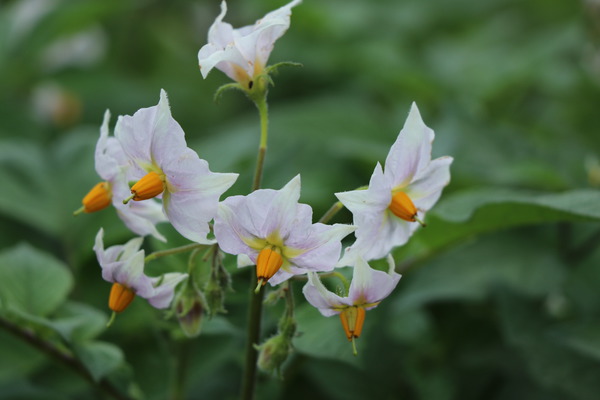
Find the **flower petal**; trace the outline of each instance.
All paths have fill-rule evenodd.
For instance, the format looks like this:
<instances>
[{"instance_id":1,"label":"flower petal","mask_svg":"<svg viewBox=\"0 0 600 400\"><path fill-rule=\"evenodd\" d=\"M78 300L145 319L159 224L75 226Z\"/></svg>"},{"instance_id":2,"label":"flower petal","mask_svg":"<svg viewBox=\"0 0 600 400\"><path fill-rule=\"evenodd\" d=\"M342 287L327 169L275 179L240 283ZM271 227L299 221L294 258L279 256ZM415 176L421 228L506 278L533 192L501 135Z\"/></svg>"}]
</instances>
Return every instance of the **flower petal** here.
<instances>
[{"instance_id":1,"label":"flower petal","mask_svg":"<svg viewBox=\"0 0 600 400\"><path fill-rule=\"evenodd\" d=\"M340 313L340 311L335 309L351 305L347 298L343 298L327 290L320 280L317 274L313 272L308 272L308 282L303 288L303 293L309 303L319 310L323 316L328 317Z\"/></svg>"},{"instance_id":2,"label":"flower petal","mask_svg":"<svg viewBox=\"0 0 600 400\"><path fill-rule=\"evenodd\" d=\"M235 43L240 52L245 59L257 65L261 69L265 66L274 46L274 42L286 32L290 25L291 8L301 3L301 0L295 0L282 7L267 14L261 19L256 22L251 31L247 34L241 30L234 30L233 34L235 39Z\"/></svg>"},{"instance_id":3,"label":"flower petal","mask_svg":"<svg viewBox=\"0 0 600 400\"><path fill-rule=\"evenodd\" d=\"M390 274L380 271L372 269L362 258L358 258L354 269L354 273L349 292L349 298L354 305L361 305L374 303L378 303L388 296L396 286L402 276L394 272ZM373 308L377 305L371 307L367 307L367 309Z\"/></svg>"},{"instance_id":4,"label":"flower petal","mask_svg":"<svg viewBox=\"0 0 600 400\"><path fill-rule=\"evenodd\" d=\"M421 169L427 166L431 158L431 154L432 142L434 138L434 132L424 124L418 109L415 103L413 103L410 111L404 126L400 132L396 141L392 146L385 162L385 176L394 188L406 186Z\"/></svg>"},{"instance_id":5,"label":"flower petal","mask_svg":"<svg viewBox=\"0 0 600 400\"><path fill-rule=\"evenodd\" d=\"M450 181L450 173L449 169L453 160L452 157L445 156L434 160L416 176L414 181L406 188L406 192L413 201L416 207L422 211L427 211L436 203L440 196L443 189Z\"/></svg>"},{"instance_id":6,"label":"flower petal","mask_svg":"<svg viewBox=\"0 0 600 400\"><path fill-rule=\"evenodd\" d=\"M353 225L336 224L332 226L319 223L311 225L308 235L299 237L292 234L285 243L286 247L288 246L294 249L303 250L301 254L288 260L295 266L304 269L308 269L316 271L331 271L336 265L339 259L342 247L341 240L356 229Z\"/></svg>"},{"instance_id":7,"label":"flower petal","mask_svg":"<svg viewBox=\"0 0 600 400\"><path fill-rule=\"evenodd\" d=\"M280 190L277 191L268 209L268 219L267 217L260 232L267 236L277 231L282 238L287 237L291 231L297 227L296 212L300 195L301 178L298 174Z\"/></svg>"},{"instance_id":8,"label":"flower petal","mask_svg":"<svg viewBox=\"0 0 600 400\"><path fill-rule=\"evenodd\" d=\"M168 273L158 278L150 278L152 284L152 288L148 294L144 293L137 293L142 297L146 298L152 306L158 309L163 309L169 307L174 296L175 286L188 277L188 274L178 273ZM153 286L160 282L160 286Z\"/></svg>"}]
</instances>

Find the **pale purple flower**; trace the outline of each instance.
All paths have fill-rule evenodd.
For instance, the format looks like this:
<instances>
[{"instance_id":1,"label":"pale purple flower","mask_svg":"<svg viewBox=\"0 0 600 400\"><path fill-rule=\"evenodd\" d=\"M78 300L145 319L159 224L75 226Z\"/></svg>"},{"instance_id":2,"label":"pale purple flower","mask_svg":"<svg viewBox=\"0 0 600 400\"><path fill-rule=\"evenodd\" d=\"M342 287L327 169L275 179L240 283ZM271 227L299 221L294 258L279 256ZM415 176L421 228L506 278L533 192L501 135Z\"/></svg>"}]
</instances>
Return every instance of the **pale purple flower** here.
<instances>
[{"instance_id":1,"label":"pale purple flower","mask_svg":"<svg viewBox=\"0 0 600 400\"><path fill-rule=\"evenodd\" d=\"M169 307L174 295L174 290L178 283L187 278L188 274L176 273L168 273L158 277L149 277L144 274L144 261L145 255L144 250L140 250L143 238L139 237L130 240L124 245L117 245L104 249L103 239L104 229L100 229L95 240L94 250L102 270L102 276L105 281L121 284L138 296L146 299L154 308L163 309Z\"/></svg>"},{"instance_id":2,"label":"pale purple flower","mask_svg":"<svg viewBox=\"0 0 600 400\"><path fill-rule=\"evenodd\" d=\"M398 283L402 276L394 271L395 265L391 256L388 257L389 267L388 273L373 269L361 257L357 257L353 272L353 278L347 295L343 297L328 290L323 284L317 274L313 272L309 272L308 276L309 280L302 290L308 302L320 311L322 315L328 317L334 315L339 314L349 307L358 307L369 310L375 307L384 299L389 296Z\"/></svg>"},{"instance_id":3,"label":"pale purple flower","mask_svg":"<svg viewBox=\"0 0 600 400\"><path fill-rule=\"evenodd\" d=\"M161 89L160 100L157 106L141 109L132 116L120 116L115 129L115 134L132 166L131 177L135 180L141 179L152 173L156 173L160 189L153 197L162 193L163 207L166 216L178 232L185 237L195 242L208 244L209 222L216 215L219 197L237 180L238 174L210 172L207 161L199 158L196 152L187 147L183 131L179 124L172 118L166 93Z\"/></svg>"},{"instance_id":4,"label":"pale purple flower","mask_svg":"<svg viewBox=\"0 0 600 400\"><path fill-rule=\"evenodd\" d=\"M414 102L404 126L386 158L384 171L378 162L367 189L336 193L337 198L353 213L354 225L358 226L355 233L357 240L351 247L347 248L340 265L351 265L358 256L368 260L383 258L395 247L405 244L419 224L415 221L423 220L425 214L438 200L444 187L449 183L450 177L449 168L453 158L446 156L431 160L431 152L434 132L424 124L416 105ZM404 196L401 213L393 212L390 207L398 204L398 194Z\"/></svg>"},{"instance_id":5,"label":"pale purple flower","mask_svg":"<svg viewBox=\"0 0 600 400\"><path fill-rule=\"evenodd\" d=\"M231 196L220 204L214 227L215 235L222 250L230 254L248 256L255 265L260 254L269 249L278 254L282 264L275 274L265 278L273 285L283 282L294 275L303 274L309 271L329 271L333 269L339 258L341 250L341 239L353 231L353 226L340 224L328 225L320 223L312 224L312 210L310 206L298 203L300 192L300 176L298 175L280 190L265 189L257 190L246 196Z\"/></svg>"},{"instance_id":6,"label":"pale purple flower","mask_svg":"<svg viewBox=\"0 0 600 400\"><path fill-rule=\"evenodd\" d=\"M120 217L128 228L135 233L142 236L151 235L162 241L167 241L156 229L156 223L168 221L160 204L153 200L145 202L131 202L123 205L122 199L130 195L128 170L130 166L127 158L119 142L115 137L109 136L109 128L110 112L106 110L100 132L100 137L95 148L95 168L99 176L109 184L112 198L112 203Z\"/></svg>"},{"instance_id":7,"label":"pale purple flower","mask_svg":"<svg viewBox=\"0 0 600 400\"><path fill-rule=\"evenodd\" d=\"M204 79L215 66L232 79L246 86L259 75L262 74L274 45L275 41L282 36L289 27L290 23L291 8L299 4L301 0L295 0L288 4L267 14L253 25L235 29L228 23L222 21L227 11L226 1L221 2L221 12L210 28L208 34L208 43L201 48L198 54L200 69Z\"/></svg>"}]
</instances>

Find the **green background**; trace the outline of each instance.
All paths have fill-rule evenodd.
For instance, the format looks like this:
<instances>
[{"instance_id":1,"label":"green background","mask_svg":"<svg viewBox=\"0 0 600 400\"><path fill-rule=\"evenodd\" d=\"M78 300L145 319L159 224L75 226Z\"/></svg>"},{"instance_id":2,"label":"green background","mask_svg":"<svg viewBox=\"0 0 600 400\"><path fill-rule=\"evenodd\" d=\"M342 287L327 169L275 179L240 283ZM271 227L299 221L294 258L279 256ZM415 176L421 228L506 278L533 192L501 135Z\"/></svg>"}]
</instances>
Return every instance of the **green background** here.
<instances>
[{"instance_id":1,"label":"green background","mask_svg":"<svg viewBox=\"0 0 600 400\"><path fill-rule=\"evenodd\" d=\"M453 155L452 180L438 205L427 215L428 226L394 253L402 279L393 295L369 313L363 335L358 341L359 357L353 357L337 317L324 318L304 301L296 284L298 335L294 340L296 351L284 367L284 380L260 374L257 398L317 399L596 399L600 390L600 232L600 117L600 7L595 1L445 0L307 0L293 10L291 29L276 43L270 62L302 62L303 68L281 68L269 93L270 137L263 187L279 188L299 172L302 176L302 201L311 205L317 218L335 201L334 193L366 185L377 161L383 162L415 100L427 125L435 129L434 156ZM216 69L203 81L197 65L197 53L219 8L219 1L81 0L12 0L0 5L0 317L76 356L97 380L107 380L132 398L170 399L177 380L184 378L185 399L236 399L241 376L249 269L236 271L233 258L227 259L236 290L227 299L228 314L205 321L203 335L191 341L184 339L176 323L139 299L106 330L108 283L103 281L92 249L95 233L104 226L106 244L120 244L132 237L112 209L75 218L71 214L98 179L93 167L93 152L104 110L110 109L114 118L157 103L161 87L168 92L174 118L184 127L189 146L210 163L212 171L241 173L228 195L249 192L258 142L258 117L253 105L238 92L227 92L216 105L212 94L229 80ZM0 327L0 383L0 399L64 399L103 398L96 388L61 364ZM236 27L250 24L283 1L230 1L226 20ZM186 257L163 258L146 266L148 274L186 270ZM266 309L263 338L273 334L282 304ZM167 225L159 227L173 246L186 243ZM149 251L166 247L152 238L144 244ZM343 210L333 222L351 222L351 215Z\"/></svg>"}]
</instances>

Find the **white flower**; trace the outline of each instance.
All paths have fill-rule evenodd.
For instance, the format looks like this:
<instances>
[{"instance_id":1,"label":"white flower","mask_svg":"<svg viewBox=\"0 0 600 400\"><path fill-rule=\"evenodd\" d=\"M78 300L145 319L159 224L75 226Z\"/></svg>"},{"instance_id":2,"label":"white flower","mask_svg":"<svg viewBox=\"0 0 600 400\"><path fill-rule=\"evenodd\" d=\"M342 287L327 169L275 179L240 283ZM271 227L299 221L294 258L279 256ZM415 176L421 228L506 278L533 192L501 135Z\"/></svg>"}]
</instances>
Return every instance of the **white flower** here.
<instances>
[{"instance_id":1,"label":"white flower","mask_svg":"<svg viewBox=\"0 0 600 400\"><path fill-rule=\"evenodd\" d=\"M155 224L166 221L167 219L160 204L154 201L123 204L122 199L129 195L128 175L129 165L128 160L118 140L109 136L109 127L110 113L107 109L100 131L100 137L95 148L95 168L99 176L106 181L104 185L98 187L107 191L106 195L110 198L119 216L130 230L141 236L152 235L162 241L167 241L156 229Z\"/></svg>"},{"instance_id":2,"label":"white flower","mask_svg":"<svg viewBox=\"0 0 600 400\"><path fill-rule=\"evenodd\" d=\"M221 2L221 12L210 28L208 34L208 43L201 48L198 54L200 69L204 79L215 66L232 79L240 83L246 88L251 88L251 82L263 72L275 41L284 34L289 27L290 23L291 8L299 4L301 0L296 0L276 10L269 13L252 25L236 29L229 24L222 21L227 11L226 1Z\"/></svg>"},{"instance_id":3,"label":"white flower","mask_svg":"<svg viewBox=\"0 0 600 400\"><path fill-rule=\"evenodd\" d=\"M357 257L353 273L353 278L346 296L342 297L326 289L316 273L312 272L308 274L309 280L302 290L309 303L318 309L322 315L327 317L339 314L348 340L352 341L360 336L365 318L365 311L375 307L392 292L402 276L394 271L395 266L392 257L388 256L389 268L388 273L372 269L362 258Z\"/></svg>"},{"instance_id":4,"label":"white flower","mask_svg":"<svg viewBox=\"0 0 600 400\"><path fill-rule=\"evenodd\" d=\"M131 198L135 201L147 200L162 194L163 208L168 219L179 233L190 240L200 243L213 243L206 238L209 231L208 222L213 219L217 211L219 197L236 181L238 174L211 172L206 161L199 158L196 152L187 147L183 131L179 124L172 118L166 92L161 90L160 100L157 106L138 110L133 116L120 116L116 126L115 134L132 166L131 176L135 180L139 180L131 189Z\"/></svg>"},{"instance_id":5,"label":"white flower","mask_svg":"<svg viewBox=\"0 0 600 400\"><path fill-rule=\"evenodd\" d=\"M124 245L117 245L104 249L103 238L103 229L100 229L95 240L94 250L102 270L102 279L113 283L109 300L109 307L116 312L121 312L128 306L136 295L146 299L154 307L160 309L168 308L173 298L175 286L180 282L187 278L187 274L177 273L167 273L162 276L152 278L144 275L144 250L139 250L143 239L139 237L131 240Z\"/></svg>"},{"instance_id":6,"label":"white flower","mask_svg":"<svg viewBox=\"0 0 600 400\"><path fill-rule=\"evenodd\" d=\"M358 256L367 260L383 258L395 247L405 244L428 210L437 202L444 186L448 185L450 178L449 168L453 158L446 156L431 161L431 151L434 132L423 123L417 106L413 103L405 124L386 159L384 172L378 162L367 189L336 193L337 198L353 213L354 225L358 226L355 233L357 241L347 250L339 265L352 265Z\"/></svg>"},{"instance_id":7,"label":"white flower","mask_svg":"<svg viewBox=\"0 0 600 400\"><path fill-rule=\"evenodd\" d=\"M264 189L255 191L247 196L231 196L220 204L214 227L215 235L222 250L231 254L248 256L257 267L257 277L263 284L269 281L273 286L293 276L311 271L328 271L333 269L339 258L341 250L341 239L353 231L353 226L338 224L332 226L319 223L312 224L312 209L308 205L298 203L300 192L300 176L298 175L280 190Z\"/></svg>"}]
</instances>

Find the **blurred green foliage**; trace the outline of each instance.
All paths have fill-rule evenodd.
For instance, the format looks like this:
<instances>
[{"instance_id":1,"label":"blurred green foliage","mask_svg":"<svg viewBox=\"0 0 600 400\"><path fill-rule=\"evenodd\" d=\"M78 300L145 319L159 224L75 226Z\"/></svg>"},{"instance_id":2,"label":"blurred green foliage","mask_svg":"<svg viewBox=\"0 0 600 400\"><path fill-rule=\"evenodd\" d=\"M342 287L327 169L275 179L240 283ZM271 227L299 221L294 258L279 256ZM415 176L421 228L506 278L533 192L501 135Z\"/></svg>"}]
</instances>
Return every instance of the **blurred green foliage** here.
<instances>
[{"instance_id":1,"label":"blurred green foliage","mask_svg":"<svg viewBox=\"0 0 600 400\"><path fill-rule=\"evenodd\" d=\"M286 366L283 380L260 375L258 399L301 399L596 399L600 389L600 254L598 250L600 210L600 139L597 109L600 102L600 6L597 1L442 0L306 1L293 10L291 29L277 43L270 62L299 61L305 67L282 69L269 93L271 133L263 186L278 188L298 173L302 173L302 201L311 204L319 217L335 199L333 193L365 185L377 161L382 162L403 123L412 101L417 101L425 122L437 132L433 156L453 155L452 182L428 218L428 225L394 254L404 276L393 296L369 313L355 359L337 318L325 318L303 301L296 283L298 330L295 354ZM108 283L102 281L92 249L94 234L103 225L108 244L122 243L132 236L111 210L72 218L81 198L98 180L93 168L93 152L104 109L120 116L157 103L160 87L169 93L173 114L185 130L190 144L216 171L242 174L229 194L248 193L258 144L258 118L252 104L237 93L226 93L216 105L212 93L228 79L217 71L203 81L195 57L218 10L219 1L81 0L11 0L0 8L0 316L77 356L97 382L107 382L133 398L167 399L183 376L185 398L235 398L239 390L243 350L248 270L236 270L232 258L226 259L235 285L225 304L230 313L205 322L203 334L194 341L185 340L174 320L162 320L160 313L138 300L106 331ZM0 328L0 399L56 399L95 398L95 389L70 370ZM227 21L236 26L247 25L284 2L272 0L248 2L230 0ZM185 257L169 257L147 265L151 273L185 269ZM266 308L264 338L273 333L282 307ZM171 228L163 226L171 246L184 243ZM164 244L148 239L147 250L165 249ZM349 223L351 215L342 211L336 221Z\"/></svg>"}]
</instances>

